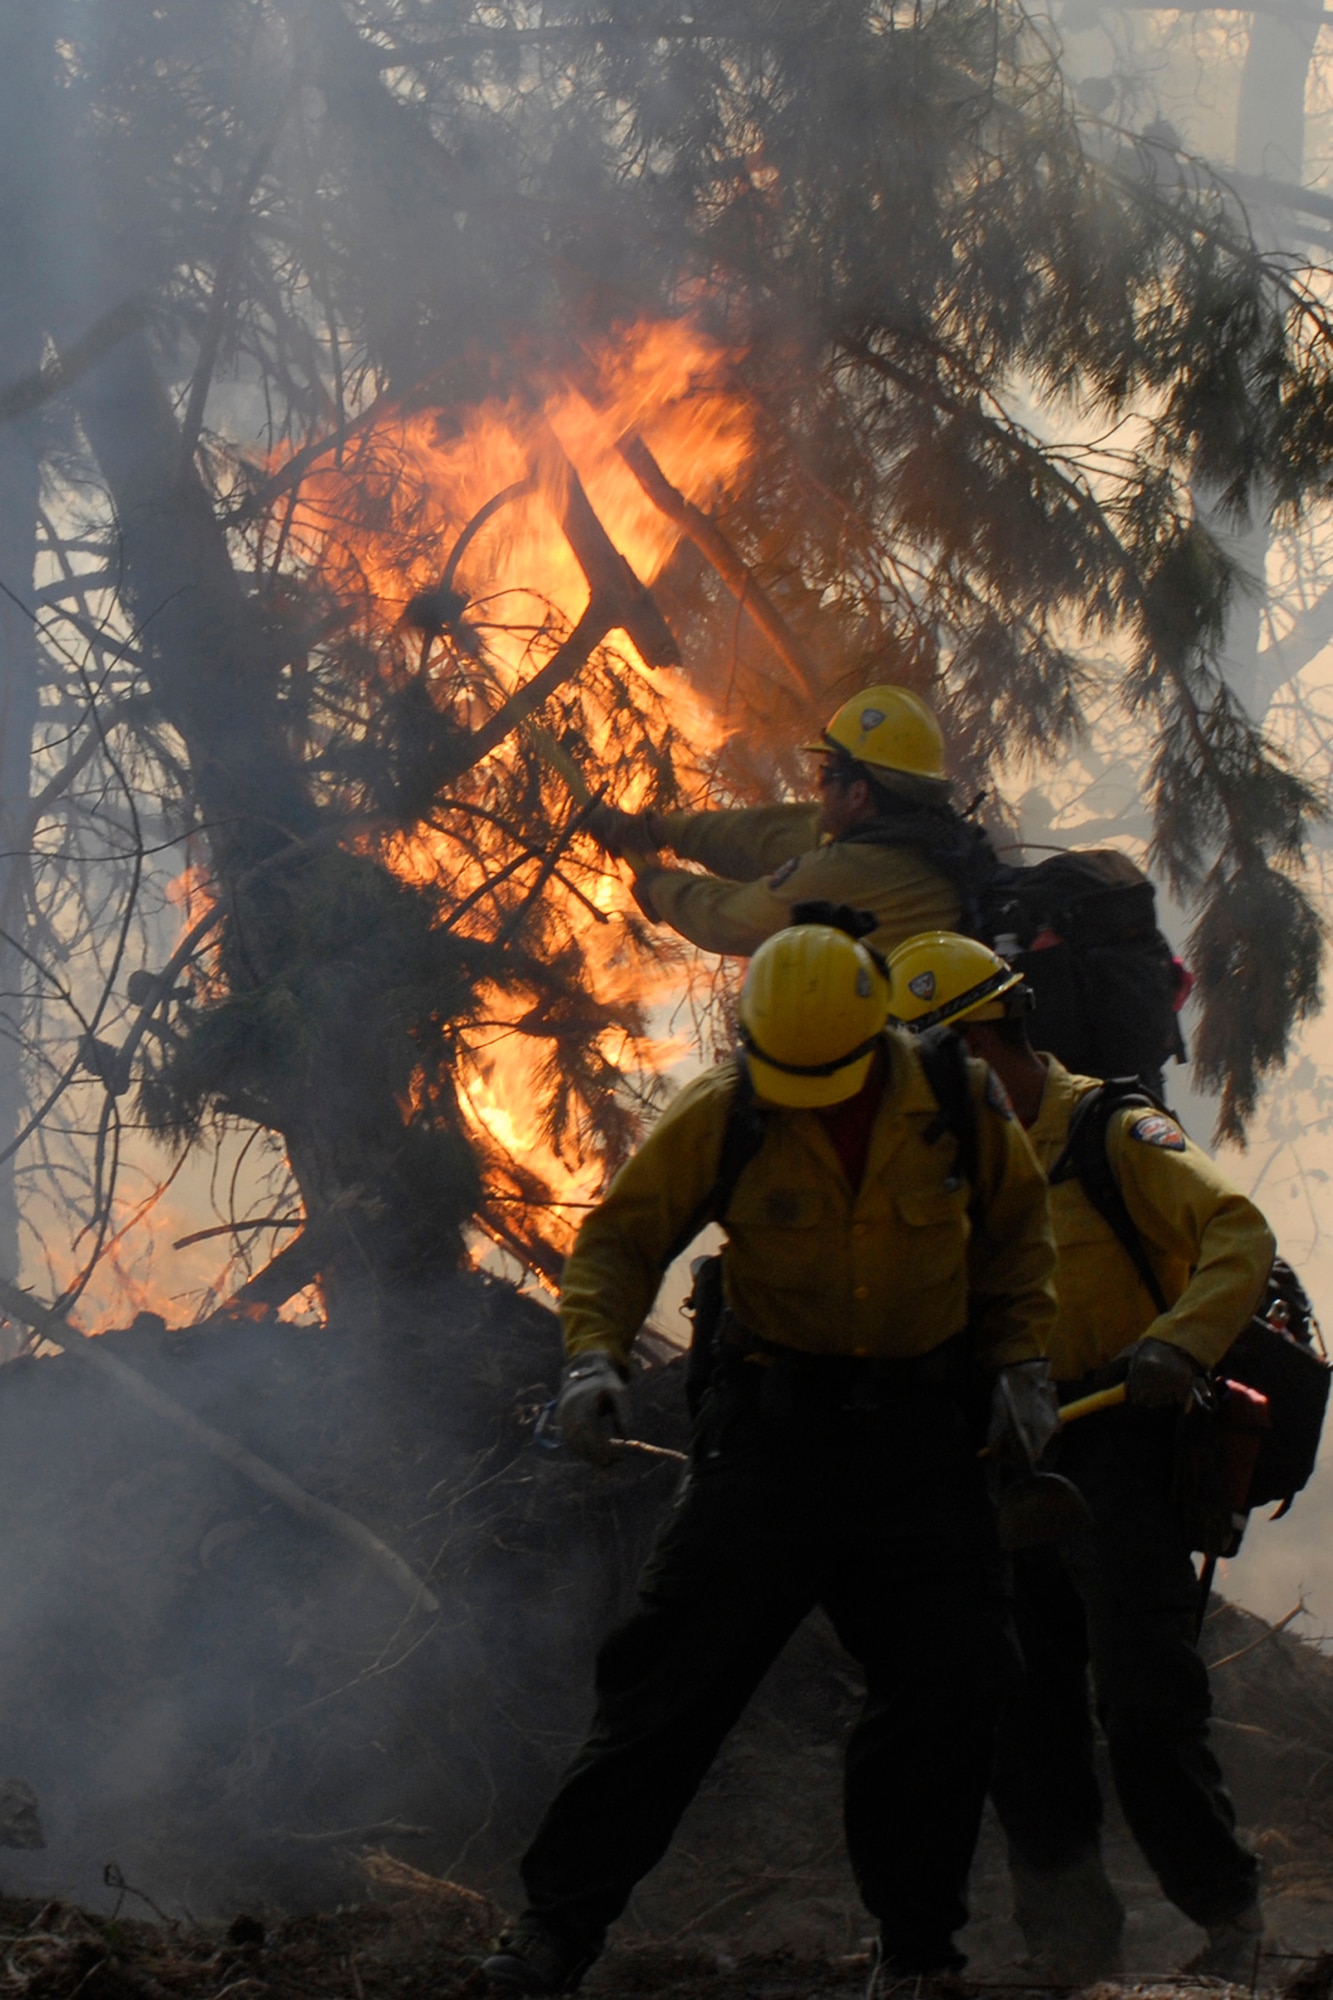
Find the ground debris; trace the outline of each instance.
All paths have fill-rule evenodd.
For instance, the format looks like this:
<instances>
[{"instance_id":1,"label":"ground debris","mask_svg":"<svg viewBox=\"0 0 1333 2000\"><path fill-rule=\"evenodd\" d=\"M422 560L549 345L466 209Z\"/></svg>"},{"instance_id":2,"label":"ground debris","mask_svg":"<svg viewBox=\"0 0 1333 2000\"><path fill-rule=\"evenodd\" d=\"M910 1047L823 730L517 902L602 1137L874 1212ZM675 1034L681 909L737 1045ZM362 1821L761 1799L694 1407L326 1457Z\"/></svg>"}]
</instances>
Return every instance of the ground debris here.
<instances>
[{"instance_id":1,"label":"ground debris","mask_svg":"<svg viewBox=\"0 0 1333 2000\"><path fill-rule=\"evenodd\" d=\"M67 1903L0 1898L0 2000L226 2000L485 2000L480 1962L504 1919L493 1903L465 1886L425 1874L383 1852L363 1857L368 1901L266 1925L248 1914L216 1927L91 1914ZM734 1956L721 1949L663 1943L614 1945L585 1982L588 2000L853 2000L865 1990L868 1959L864 1953L832 1957L789 1950ZM1182 1976L1101 1983L1084 1991L1081 2000L1223 2000L1248 1990ZM895 1989L901 2000L1048 2000L1065 1989L962 1977ZM1328 2000L1333 1987L1333 1953L1302 1960L1283 1958L1257 1990L1291 2000Z\"/></svg>"},{"instance_id":2,"label":"ground debris","mask_svg":"<svg viewBox=\"0 0 1333 2000\"><path fill-rule=\"evenodd\" d=\"M1305 1963L1289 1982L1286 1989L1287 2000L1329 2000L1333 1990L1333 1951L1324 1951Z\"/></svg>"},{"instance_id":3,"label":"ground debris","mask_svg":"<svg viewBox=\"0 0 1333 2000\"><path fill-rule=\"evenodd\" d=\"M413 2000L416 1995L478 1996L483 1993L478 1968L484 1946L476 1905L484 1900L442 1881L427 1896L418 1890L329 1912L262 1925L257 1919L236 1919L228 1926L206 1927L95 1915L64 1904L0 1899L0 1997L30 2000L194 2000L380 2000Z\"/></svg>"},{"instance_id":4,"label":"ground debris","mask_svg":"<svg viewBox=\"0 0 1333 2000\"><path fill-rule=\"evenodd\" d=\"M284 2000L409 2000L413 1992L477 1992L474 1969L520 1890L515 1864L587 1722L595 1647L626 1601L657 1521L675 1488L687 1428L679 1368L662 1362L635 1380L635 1431L655 1452L625 1452L603 1473L550 1448L548 1409L561 1351L552 1314L473 1273L397 1304L390 1319L343 1319L323 1330L254 1324L176 1336L143 1324L105 1338L192 1409L380 1531L437 1590L442 1614L423 1618L347 1547L274 1505L136 1403L114 1410L65 1359L21 1362L0 1372L0 1746L38 1795L48 1848L4 1852L3 1885L29 1914L0 1940L0 1996L87 1994L87 2000ZM859 1994L871 1929L844 1856L840 1764L861 1688L824 1617L798 1631L709 1773L665 1861L639 1887L588 1987L590 2000L649 1993L717 2000ZM1245 1830L1262 1852L1273 1932L1312 1959L1333 1940L1333 1658L1299 1637L1219 1602L1204 1629L1215 1678L1219 1747ZM1204 1938L1162 1899L1110 1802L1107 1866L1130 1915L1125 1964L1143 1980L1189 1961ZM1002 1838L988 1815L970 1889L969 1994L1021 1992L997 1975L1020 1957ZM191 1923L132 1933L156 1943L130 1952L123 1908ZM34 1927L32 1914L79 1905L102 1914ZM1333 2000L1315 1975L1300 2000Z\"/></svg>"},{"instance_id":5,"label":"ground debris","mask_svg":"<svg viewBox=\"0 0 1333 2000\"><path fill-rule=\"evenodd\" d=\"M3 1886L13 1894L67 1897L96 1908L108 1853L169 1912L211 1917L266 1904L294 1913L356 1900L358 1853L388 1844L439 1876L489 1881L520 1848L583 1727L596 1639L622 1606L678 1469L675 1459L628 1453L612 1473L599 1474L534 1441L559 1371L560 1343L554 1315L499 1284L467 1274L396 1305L392 1324L354 1313L323 1330L257 1323L174 1336L141 1324L103 1339L171 1398L373 1529L439 1594L437 1607L407 1602L358 1551L275 1503L137 1401L118 1402L66 1357L26 1360L0 1370L0 1747L39 1795L48 1851L6 1858ZM661 1450L677 1450L686 1424L675 1378L659 1397L638 1395L637 1428Z\"/></svg>"}]
</instances>

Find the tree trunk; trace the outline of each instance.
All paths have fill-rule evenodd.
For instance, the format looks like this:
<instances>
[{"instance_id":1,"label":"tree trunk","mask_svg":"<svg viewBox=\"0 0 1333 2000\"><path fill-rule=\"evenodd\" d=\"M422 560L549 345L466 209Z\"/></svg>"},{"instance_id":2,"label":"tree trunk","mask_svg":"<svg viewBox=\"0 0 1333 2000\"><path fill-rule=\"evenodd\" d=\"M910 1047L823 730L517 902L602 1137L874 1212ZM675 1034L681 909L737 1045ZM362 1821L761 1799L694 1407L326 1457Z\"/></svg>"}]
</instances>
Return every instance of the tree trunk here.
<instances>
[{"instance_id":1,"label":"tree trunk","mask_svg":"<svg viewBox=\"0 0 1333 2000\"><path fill-rule=\"evenodd\" d=\"M1252 16L1239 97L1235 164L1242 172L1299 183L1303 180L1307 90L1310 66L1322 25L1320 13L1311 11L1283 18L1261 15Z\"/></svg>"},{"instance_id":2,"label":"tree trunk","mask_svg":"<svg viewBox=\"0 0 1333 2000\"><path fill-rule=\"evenodd\" d=\"M235 575L225 539L193 465L182 460L181 435L143 334L132 336L72 390L72 399L109 489L120 536L121 600L136 625L154 700L186 746L196 804L209 841L216 886L228 909L224 960L233 1013L232 1040L218 1090L221 1104L280 1132L310 1220L336 1216L339 1245L322 1267L325 1285L363 1285L458 1262L463 1221L476 1201L469 1157L445 1110L441 1129L408 1127L402 1109L413 1071L409 1025L393 1007L403 934L429 934L428 916L372 860L337 848L334 827L322 824L285 726L281 697L284 661Z\"/></svg>"},{"instance_id":3,"label":"tree trunk","mask_svg":"<svg viewBox=\"0 0 1333 2000\"><path fill-rule=\"evenodd\" d=\"M0 1277L18 1281L20 1256L16 1160L9 1152L24 1116L27 1096L23 1058L24 1000L29 972L17 946L26 933L28 914L31 764L38 709L39 658L32 608L39 499L40 447L35 423L29 418L0 427L0 577L8 593L0 597L0 1153ZM7 280L0 309L0 383L9 384L33 373L42 363L42 334L28 220L37 201L44 165L42 31L29 9L11 9L0 22L0 177L7 194L0 220L0 258ZM0 1359L9 1359L23 1345L23 1336L0 1328Z\"/></svg>"},{"instance_id":4,"label":"tree trunk","mask_svg":"<svg viewBox=\"0 0 1333 2000\"><path fill-rule=\"evenodd\" d=\"M1311 62L1321 26L1318 15L1284 19L1252 15L1239 99L1234 164L1243 173L1298 183L1303 179L1306 96ZM1237 601L1228 623L1224 661L1227 680L1253 717L1261 721L1283 678L1280 665L1260 652L1264 632L1265 578L1272 535L1262 522L1231 545L1259 589ZM1277 211L1253 214L1257 236L1275 249L1282 245Z\"/></svg>"},{"instance_id":5,"label":"tree trunk","mask_svg":"<svg viewBox=\"0 0 1333 2000\"><path fill-rule=\"evenodd\" d=\"M15 1156L8 1152L18 1132L26 1106L24 995L29 983L26 963L17 947L26 930L28 913L30 768L37 713L38 661L34 626L25 604L0 597L0 1148L7 1154L0 1162L0 1276L17 1282L20 1267L19 1218ZM23 427L11 424L0 439L0 576L20 600L30 599L35 565L39 466ZM40 359L40 343L16 330L0 340L0 369L7 378L33 366ZM0 1359L11 1359L24 1340L0 1328Z\"/></svg>"},{"instance_id":6,"label":"tree trunk","mask_svg":"<svg viewBox=\"0 0 1333 2000\"><path fill-rule=\"evenodd\" d=\"M223 887L231 890L245 871L271 858L278 849L315 834L318 819L283 728L279 699L282 662L251 601L242 592L212 506L192 464L183 464L180 430L155 368L145 333L130 335L74 388L71 396L114 503L122 566L121 600L134 621L158 707L186 745L196 799ZM251 942L263 977L267 944L262 927Z\"/></svg>"}]
</instances>

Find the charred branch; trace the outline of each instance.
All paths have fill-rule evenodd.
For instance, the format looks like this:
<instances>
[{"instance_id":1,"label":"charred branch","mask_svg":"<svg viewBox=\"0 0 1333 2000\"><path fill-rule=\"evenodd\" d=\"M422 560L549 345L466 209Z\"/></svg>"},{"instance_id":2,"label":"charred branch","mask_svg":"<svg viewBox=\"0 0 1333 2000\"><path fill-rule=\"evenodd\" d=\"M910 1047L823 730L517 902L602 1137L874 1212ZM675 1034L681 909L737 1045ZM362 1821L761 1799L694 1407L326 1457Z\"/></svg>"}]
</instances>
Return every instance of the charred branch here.
<instances>
[{"instance_id":1,"label":"charred branch","mask_svg":"<svg viewBox=\"0 0 1333 2000\"><path fill-rule=\"evenodd\" d=\"M623 629L649 667L680 667L681 661L676 641L651 594L614 545L589 502L577 473L550 430L544 432L532 475L547 494L588 583L591 596L586 610L546 666L515 692L488 721L468 737L458 772L472 768L531 716L565 683L577 676L599 646L614 631Z\"/></svg>"},{"instance_id":2,"label":"charred branch","mask_svg":"<svg viewBox=\"0 0 1333 2000\"><path fill-rule=\"evenodd\" d=\"M549 429L544 429L533 474L546 493L588 583L594 602L599 600L616 628L623 629L650 668L677 668L682 663L674 636L645 585L638 579L627 560L617 550L589 502L577 472Z\"/></svg>"},{"instance_id":3,"label":"charred branch","mask_svg":"<svg viewBox=\"0 0 1333 2000\"><path fill-rule=\"evenodd\" d=\"M632 432L619 440L617 449L645 492L664 515L676 523L703 554L737 602L769 642L803 696L812 697L816 691L819 679L812 659L716 524L668 481L644 441Z\"/></svg>"},{"instance_id":4,"label":"charred branch","mask_svg":"<svg viewBox=\"0 0 1333 2000\"><path fill-rule=\"evenodd\" d=\"M92 1336L86 1335L61 1315L49 1310L8 1280L0 1279L0 1309L19 1323L32 1328L41 1339L94 1369L251 1483L302 1518L339 1537L371 1561L413 1608L436 1616L440 1603L423 1579L377 1535L348 1512L314 1496L232 1437L206 1424Z\"/></svg>"},{"instance_id":5,"label":"charred branch","mask_svg":"<svg viewBox=\"0 0 1333 2000\"><path fill-rule=\"evenodd\" d=\"M280 1307L313 1284L347 1241L359 1195L358 1190L341 1200L335 1208L305 1225L299 1236L226 1300L203 1324L222 1323Z\"/></svg>"},{"instance_id":6,"label":"charred branch","mask_svg":"<svg viewBox=\"0 0 1333 2000\"><path fill-rule=\"evenodd\" d=\"M58 355L40 369L0 390L0 424L28 413L75 385L119 342L144 327L148 311L141 298L124 301L101 315L81 337L67 344Z\"/></svg>"}]
</instances>

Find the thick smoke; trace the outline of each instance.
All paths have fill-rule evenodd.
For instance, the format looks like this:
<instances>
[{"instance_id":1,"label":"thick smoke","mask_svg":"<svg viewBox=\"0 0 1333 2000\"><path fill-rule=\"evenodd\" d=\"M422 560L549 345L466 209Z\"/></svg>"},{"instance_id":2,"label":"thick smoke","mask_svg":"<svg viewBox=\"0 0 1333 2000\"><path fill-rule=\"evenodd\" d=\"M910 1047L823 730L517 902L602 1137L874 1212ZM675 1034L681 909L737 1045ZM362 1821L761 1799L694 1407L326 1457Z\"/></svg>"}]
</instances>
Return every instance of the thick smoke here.
<instances>
[{"instance_id":1,"label":"thick smoke","mask_svg":"<svg viewBox=\"0 0 1333 2000\"><path fill-rule=\"evenodd\" d=\"M517 1025L586 1196L645 1108L643 994L679 988L621 885L611 932L598 860L578 844L578 800L542 742L618 803L774 796L804 782L793 746L850 685L884 673L941 694L967 789L1028 759L1054 766L1044 840L1158 840L1188 885L1191 844L1281 882L1313 802L1222 699L1222 683L1325 786L1323 543L1235 532L1259 452L1309 483L1262 401L1208 435L1210 480L1242 495L1222 522L1242 568L1293 591L1270 630L1245 592L1227 597L1225 563L1191 542L1160 628L1130 588L1191 501L1199 439L1163 444L1112 560L1088 514L1027 473L1033 435L1064 435L1033 384L1085 382L1089 356L1142 387L1116 331L1132 272L1105 307L1098 242L1043 210L1043 186L1080 186L1067 102L1021 31L983 58L1045 125L1007 168L1024 199L976 200L997 127L890 70L882 9L766 7L755 73L706 35L597 37L551 8L511 29L461 6L51 0L0 24L0 395L0 597L0 1272L46 1295L135 1259L114 1237L184 1154L176 1189L134 1224L166 1244L227 1217L245 1229L144 1295L174 1324L268 1258L310 1217L357 1215L329 1329L252 1324L165 1336L148 1321L113 1342L171 1396L366 1522L432 1581L440 1617L415 1614L376 1572L69 1359L28 1359L0 1372L0 1765L34 1784L49 1846L0 1856L5 1886L103 1900L106 1864L174 1911L356 1895L355 1852L382 1841L424 1867L512 1890L511 1861L587 1716L591 1652L625 1595L674 1471L644 1456L601 1482L534 1442L558 1354L551 1318L489 1282L452 1276L470 1218L489 1200L491 1239L552 1270L551 1213L572 1185L541 1181L522 1145L475 1145L455 1088L458 1022ZM432 637L400 617L451 555L426 509L398 574L349 586L302 556L284 481L305 450L348 487L383 409L427 427L447 458L482 411L513 404L533 426L508 479L510 554L532 493L601 578L604 644L478 777L460 777L471 740L520 679L563 657L580 615L535 579L521 619L498 589ZM532 443L553 396L593 409L638 327L679 322L688 306L735 387L746 443L721 470L665 461L695 532L664 535L650 599L579 512L579 484ZM1069 78L1123 184L1190 191L1166 125L1259 180L1294 181L1327 147L1297 144L1315 30L1283 21L1245 57L1237 134L1195 90L1182 43L1083 5L1066 19ZM1320 945L1300 901L1238 964L1228 1056L1262 1068L1313 991ZM782 1684L819 1810L771 1817L776 1880L837 1842L835 1754L818 1708L852 1702L820 1652L809 1681ZM1333 1617L1320 1484L1281 1528L1254 1533L1227 1584L1270 1615L1308 1589L1316 1621ZM1271 1128L1281 1173L1255 1148L1260 1197L1324 1170L1326 1073L1316 1043ZM375 842L420 835L446 797L471 814L470 874L451 860L429 886L379 867ZM1225 727L1225 783L1170 759L1188 736L1157 672L1168 638ZM645 1439L680 1445L679 1394L668 1372L640 1396ZM726 1845L721 1812L681 1861L700 1907ZM160 989L153 982L213 894L228 920ZM1268 243L1305 245L1276 191L1244 184ZM1279 340L1238 264L1233 342ZM950 89L972 45L948 39L954 9L922 70ZM1178 274L1164 251L1141 279L1167 324ZM700 1000L704 1044L726 1040L726 978ZM743 1741L712 1795L757 1796ZM627 627L668 639L650 669L625 653ZM590 997L586 935L621 982ZM1072 313L1042 287L1068 267L1085 290ZM1014 384L1032 391L1034 432L1002 417ZM839 1889L819 1936L855 1945ZM696 411L713 385L692 362L678 400ZM347 1265L384 1281L373 1308L354 1298ZM988 253L960 272L950 228ZM457 923L476 890L490 928ZM1106 403L1077 419L1101 437Z\"/></svg>"},{"instance_id":2,"label":"thick smoke","mask_svg":"<svg viewBox=\"0 0 1333 2000\"><path fill-rule=\"evenodd\" d=\"M434 1871L498 1881L585 1720L592 1646L625 1593L672 1462L631 1456L623 1472L600 1480L534 1444L534 1424L555 1368L552 1317L487 1281L467 1280L398 1307L392 1344L371 1316L304 1331L271 1324L163 1341L155 1330L106 1336L114 1350L205 1421L234 1435L312 1492L362 1517L430 1582L440 1613L414 1611L386 1577L319 1527L301 1520L72 1358L18 1362L5 1375L0 1401L4 1533L0 1561L0 1758L31 1781L40 1798L48 1848L5 1858L5 1886L103 1901L106 1863L158 1900L202 1915L257 1903L301 1906L356 1889L349 1854L384 1843Z\"/></svg>"}]
</instances>

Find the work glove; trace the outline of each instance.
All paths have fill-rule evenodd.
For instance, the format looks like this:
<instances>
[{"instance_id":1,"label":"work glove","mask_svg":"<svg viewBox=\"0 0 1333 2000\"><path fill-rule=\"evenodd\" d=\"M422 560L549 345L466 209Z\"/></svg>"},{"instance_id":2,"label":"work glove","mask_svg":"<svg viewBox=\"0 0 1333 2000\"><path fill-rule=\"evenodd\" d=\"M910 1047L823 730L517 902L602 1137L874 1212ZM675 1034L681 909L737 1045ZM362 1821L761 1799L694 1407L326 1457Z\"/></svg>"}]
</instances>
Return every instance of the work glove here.
<instances>
[{"instance_id":1,"label":"work glove","mask_svg":"<svg viewBox=\"0 0 1333 2000\"><path fill-rule=\"evenodd\" d=\"M1129 1404L1148 1409L1188 1406L1201 1372L1191 1356L1174 1344L1148 1336L1128 1350L1129 1367L1126 1379L1126 1399Z\"/></svg>"},{"instance_id":2,"label":"work glove","mask_svg":"<svg viewBox=\"0 0 1333 2000\"><path fill-rule=\"evenodd\" d=\"M583 825L608 854L620 859L626 852L653 852L660 846L662 835L657 815L649 811L630 813L608 804L598 804L591 807L584 817Z\"/></svg>"},{"instance_id":3,"label":"work glove","mask_svg":"<svg viewBox=\"0 0 1333 2000\"><path fill-rule=\"evenodd\" d=\"M994 1384L987 1444L994 1456L1002 1461L1030 1467L1037 1463L1060 1428L1059 1402L1049 1378L1049 1364L1044 1358L1001 1367Z\"/></svg>"},{"instance_id":4,"label":"work glove","mask_svg":"<svg viewBox=\"0 0 1333 2000\"><path fill-rule=\"evenodd\" d=\"M564 1364L554 1415L564 1445L575 1454L598 1466L608 1467L613 1461L612 1438L625 1435L632 1417L631 1395L616 1365L607 1353L596 1349L580 1355Z\"/></svg>"}]
</instances>

